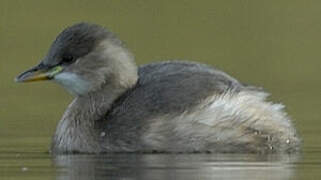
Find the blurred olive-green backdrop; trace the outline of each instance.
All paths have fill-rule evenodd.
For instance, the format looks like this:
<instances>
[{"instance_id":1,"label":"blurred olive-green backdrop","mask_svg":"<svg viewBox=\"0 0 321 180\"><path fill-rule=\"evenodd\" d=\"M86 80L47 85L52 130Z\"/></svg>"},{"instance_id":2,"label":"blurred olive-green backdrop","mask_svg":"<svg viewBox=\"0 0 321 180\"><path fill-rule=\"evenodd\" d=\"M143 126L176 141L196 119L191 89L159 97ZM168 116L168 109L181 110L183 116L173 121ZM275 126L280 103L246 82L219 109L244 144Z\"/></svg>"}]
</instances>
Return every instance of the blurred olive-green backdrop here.
<instances>
[{"instance_id":1,"label":"blurred olive-green backdrop","mask_svg":"<svg viewBox=\"0 0 321 180\"><path fill-rule=\"evenodd\" d=\"M18 84L14 82L14 77L22 71L36 64L45 54L50 44L62 29L77 22L86 21L103 25L116 33L128 46L135 55L138 65L162 60L175 59L187 59L207 63L217 67L227 72L241 81L263 87L273 95L270 99L286 104L288 112L293 119L304 140L304 146L307 150L320 144L321 121L320 117L321 99L321 78L319 73L321 66L321 1L283 0L258 1L254 0L223 0L219 1L207 0L149 0L110 0L102 1L80 0L57 0L53 1L23 0L0 0L0 136L1 144L12 145L18 142L20 137L24 137L23 142L27 139L31 142L48 143L58 121L72 97L59 86L51 82L44 82L25 84ZM48 146L42 146L45 151Z\"/></svg>"}]
</instances>

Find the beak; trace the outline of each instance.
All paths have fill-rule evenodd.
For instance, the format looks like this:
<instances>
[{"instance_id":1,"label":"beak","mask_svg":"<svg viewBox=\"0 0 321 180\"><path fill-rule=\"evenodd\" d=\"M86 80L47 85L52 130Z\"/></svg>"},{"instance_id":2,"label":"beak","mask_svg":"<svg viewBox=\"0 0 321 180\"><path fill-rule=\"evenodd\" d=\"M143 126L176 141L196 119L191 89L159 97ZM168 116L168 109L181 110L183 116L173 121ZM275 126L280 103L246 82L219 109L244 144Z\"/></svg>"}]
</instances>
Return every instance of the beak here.
<instances>
[{"instance_id":1,"label":"beak","mask_svg":"<svg viewBox=\"0 0 321 180\"><path fill-rule=\"evenodd\" d=\"M22 73L18 76L15 79L16 82L29 82L45 80L49 80L51 79L57 74L63 70L63 67L58 65L53 67L49 67L40 63L40 64Z\"/></svg>"}]
</instances>

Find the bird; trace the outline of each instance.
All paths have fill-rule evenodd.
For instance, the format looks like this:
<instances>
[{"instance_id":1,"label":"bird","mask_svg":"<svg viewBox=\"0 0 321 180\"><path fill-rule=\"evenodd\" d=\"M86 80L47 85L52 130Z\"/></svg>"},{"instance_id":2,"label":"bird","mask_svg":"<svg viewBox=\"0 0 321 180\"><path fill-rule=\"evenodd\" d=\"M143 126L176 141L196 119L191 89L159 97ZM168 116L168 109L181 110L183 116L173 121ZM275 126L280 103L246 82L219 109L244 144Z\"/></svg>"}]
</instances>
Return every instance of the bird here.
<instances>
[{"instance_id":1,"label":"bird","mask_svg":"<svg viewBox=\"0 0 321 180\"><path fill-rule=\"evenodd\" d=\"M90 154L113 153L261 153L291 153L300 151L301 139L298 134L292 120L284 110L284 105L267 100L269 93L258 87L242 83L228 74L212 66L191 61L174 59L156 62L140 66L136 65L134 56L128 49L126 44L119 39L117 35L101 25L85 22L80 22L67 27L58 35L51 45L47 53L39 64L17 76L15 82L30 82L44 80L54 81L71 93L74 98L64 113L56 128L49 151L54 154L66 154L83 153Z\"/></svg>"}]
</instances>

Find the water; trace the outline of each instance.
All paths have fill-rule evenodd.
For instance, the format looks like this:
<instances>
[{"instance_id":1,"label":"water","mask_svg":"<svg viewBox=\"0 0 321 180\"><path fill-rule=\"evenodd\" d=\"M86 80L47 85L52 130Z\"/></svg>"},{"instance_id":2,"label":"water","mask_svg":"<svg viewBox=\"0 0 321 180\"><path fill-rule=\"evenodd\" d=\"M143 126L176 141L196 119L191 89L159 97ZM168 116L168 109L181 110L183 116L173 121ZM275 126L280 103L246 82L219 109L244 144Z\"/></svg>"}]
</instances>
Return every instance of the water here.
<instances>
[{"instance_id":1,"label":"water","mask_svg":"<svg viewBox=\"0 0 321 180\"><path fill-rule=\"evenodd\" d=\"M0 171L1 179L51 179L64 180L111 179L115 178L120 179L186 179L244 179L248 180L253 179L313 179L319 177L320 173L320 158L319 153L306 153L303 159L302 155L265 155L243 154L117 154L95 155L66 155L52 156L47 153L41 152L37 152L33 150L32 152L1 152L0 157Z\"/></svg>"},{"instance_id":2,"label":"water","mask_svg":"<svg viewBox=\"0 0 321 180\"><path fill-rule=\"evenodd\" d=\"M110 179L114 178L127 179L205 179L281 179L294 179L300 172L300 167L308 165L309 169L318 169L320 164L314 164L312 161L305 164L298 164L300 157L299 155L265 155L243 154L117 154L95 155L65 155L51 156L47 153L35 152L2 152L0 158L0 173L2 178L29 179L49 179L54 178L59 180L102 179Z\"/></svg>"},{"instance_id":3,"label":"water","mask_svg":"<svg viewBox=\"0 0 321 180\"><path fill-rule=\"evenodd\" d=\"M282 1L215 1L211 0L195 1L174 1L114 0L95 2L87 0L53 1L18 1L1 0L0 5L0 179L20 180L24 179L144 179L318 179L321 175L321 114L321 78L320 74L321 60L321 40L320 11L321 1L286 0ZM283 155L221 154L121 154L95 155L75 155L53 156L47 152L57 122L72 98L61 88L50 82L23 84L17 84L12 81L17 74L38 62L45 54L50 44L61 30L67 26L80 21L94 22L108 27L120 36L136 56L137 64L143 64L168 59L190 59L213 65L227 72L243 82L263 87L272 94L271 100L284 103L303 140L302 150L301 154Z\"/></svg>"}]
</instances>

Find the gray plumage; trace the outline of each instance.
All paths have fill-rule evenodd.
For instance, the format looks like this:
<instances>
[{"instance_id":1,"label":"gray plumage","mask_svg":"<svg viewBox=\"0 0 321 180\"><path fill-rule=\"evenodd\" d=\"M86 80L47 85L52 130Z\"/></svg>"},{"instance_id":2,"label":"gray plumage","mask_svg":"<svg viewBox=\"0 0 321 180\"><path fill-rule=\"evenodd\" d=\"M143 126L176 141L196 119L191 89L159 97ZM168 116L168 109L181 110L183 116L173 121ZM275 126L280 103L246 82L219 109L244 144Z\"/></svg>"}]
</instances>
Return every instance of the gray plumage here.
<instances>
[{"instance_id":1,"label":"gray plumage","mask_svg":"<svg viewBox=\"0 0 321 180\"><path fill-rule=\"evenodd\" d=\"M111 32L99 26L85 23L80 23L66 29L56 39L41 64L47 68L57 66L63 67L63 71L52 78L76 96L69 106L57 127L53 140L51 149L52 153L71 153L142 152L228 152L236 153L243 152L265 153L274 152L293 152L298 150L300 141L290 119L283 110L283 106L266 101L267 94L260 89L244 85L222 71L202 64L184 61L170 61L150 64L138 67L134 64L134 58L121 41Z\"/></svg>"}]
</instances>

